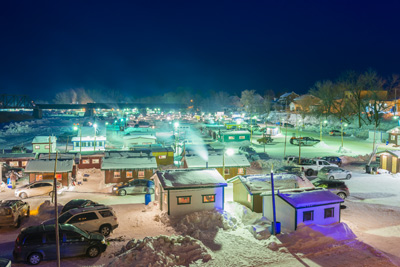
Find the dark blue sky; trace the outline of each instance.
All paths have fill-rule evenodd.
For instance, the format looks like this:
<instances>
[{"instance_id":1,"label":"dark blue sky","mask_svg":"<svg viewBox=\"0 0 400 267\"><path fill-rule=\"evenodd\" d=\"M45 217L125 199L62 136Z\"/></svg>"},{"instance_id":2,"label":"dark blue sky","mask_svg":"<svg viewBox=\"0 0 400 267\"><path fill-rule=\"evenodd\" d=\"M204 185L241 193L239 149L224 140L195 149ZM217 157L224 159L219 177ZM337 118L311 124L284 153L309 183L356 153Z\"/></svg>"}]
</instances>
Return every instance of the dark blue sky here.
<instances>
[{"instance_id":1,"label":"dark blue sky","mask_svg":"<svg viewBox=\"0 0 400 267\"><path fill-rule=\"evenodd\" d=\"M0 2L0 93L30 94L33 99L52 99L57 92L72 88L118 90L127 95L139 97L160 94L175 90L179 87L187 87L200 92L211 90L238 93L246 89L254 89L261 93L268 89L278 92L288 91L305 92L318 80L337 78L341 72L351 69L363 71L371 67L384 77L400 71L399 1L359 1L164 1L77 1L20 1L8 0Z\"/></svg>"}]
</instances>

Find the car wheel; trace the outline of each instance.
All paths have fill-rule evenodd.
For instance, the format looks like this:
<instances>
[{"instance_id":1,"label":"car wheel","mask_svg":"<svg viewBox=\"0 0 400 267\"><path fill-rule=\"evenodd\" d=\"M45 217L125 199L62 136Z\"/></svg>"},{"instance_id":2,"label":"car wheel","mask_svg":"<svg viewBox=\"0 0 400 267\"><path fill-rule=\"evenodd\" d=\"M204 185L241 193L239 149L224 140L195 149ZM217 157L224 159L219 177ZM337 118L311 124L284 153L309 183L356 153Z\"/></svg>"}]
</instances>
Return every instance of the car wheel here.
<instances>
[{"instance_id":1,"label":"car wheel","mask_svg":"<svg viewBox=\"0 0 400 267\"><path fill-rule=\"evenodd\" d=\"M99 230L99 231L102 235L106 237L110 235L111 231L111 227L108 225L102 225Z\"/></svg>"},{"instance_id":2,"label":"car wheel","mask_svg":"<svg viewBox=\"0 0 400 267\"><path fill-rule=\"evenodd\" d=\"M27 194L25 192L21 192L23 193L20 193L19 197L23 199L27 198Z\"/></svg>"},{"instance_id":3,"label":"car wheel","mask_svg":"<svg viewBox=\"0 0 400 267\"><path fill-rule=\"evenodd\" d=\"M331 176L330 175L329 180L334 180L334 176Z\"/></svg>"},{"instance_id":4,"label":"car wheel","mask_svg":"<svg viewBox=\"0 0 400 267\"><path fill-rule=\"evenodd\" d=\"M307 177L308 176L312 176L314 172L312 169L308 169L306 172Z\"/></svg>"},{"instance_id":5,"label":"car wheel","mask_svg":"<svg viewBox=\"0 0 400 267\"><path fill-rule=\"evenodd\" d=\"M346 194L341 192L337 194L340 198L345 199L346 198Z\"/></svg>"},{"instance_id":6,"label":"car wheel","mask_svg":"<svg viewBox=\"0 0 400 267\"><path fill-rule=\"evenodd\" d=\"M37 265L38 264L42 261L42 255L39 253L34 253L30 254L28 258L28 262L33 265Z\"/></svg>"},{"instance_id":7,"label":"car wheel","mask_svg":"<svg viewBox=\"0 0 400 267\"><path fill-rule=\"evenodd\" d=\"M118 195L123 196L127 195L126 194L126 190L120 190L118 193Z\"/></svg>"},{"instance_id":8,"label":"car wheel","mask_svg":"<svg viewBox=\"0 0 400 267\"><path fill-rule=\"evenodd\" d=\"M346 179L350 179L351 178L351 174L348 174L346 177Z\"/></svg>"},{"instance_id":9,"label":"car wheel","mask_svg":"<svg viewBox=\"0 0 400 267\"><path fill-rule=\"evenodd\" d=\"M97 257L100 253L100 251L98 247L96 246L91 246L93 247L89 247L86 254L87 254L88 257L93 258Z\"/></svg>"},{"instance_id":10,"label":"car wheel","mask_svg":"<svg viewBox=\"0 0 400 267\"><path fill-rule=\"evenodd\" d=\"M14 227L17 228L19 228L21 223L21 219L19 216L17 220L14 224Z\"/></svg>"}]
</instances>

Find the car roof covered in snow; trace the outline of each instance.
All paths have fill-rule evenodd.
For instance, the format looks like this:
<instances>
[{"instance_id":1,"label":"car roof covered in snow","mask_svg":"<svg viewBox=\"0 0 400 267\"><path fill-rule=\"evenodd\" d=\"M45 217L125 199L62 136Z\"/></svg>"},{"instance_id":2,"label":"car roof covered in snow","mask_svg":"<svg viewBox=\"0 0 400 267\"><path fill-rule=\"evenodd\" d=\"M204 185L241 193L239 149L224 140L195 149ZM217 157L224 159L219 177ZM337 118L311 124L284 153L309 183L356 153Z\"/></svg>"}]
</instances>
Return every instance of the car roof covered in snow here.
<instances>
[{"instance_id":1,"label":"car roof covered in snow","mask_svg":"<svg viewBox=\"0 0 400 267\"><path fill-rule=\"evenodd\" d=\"M46 160L42 159L44 160L32 160L28 162L25 169L25 173L44 172L42 173L54 172L55 164L55 160ZM67 160L57 160L56 174L57 173L72 172L73 167L74 163L73 160L69 159Z\"/></svg>"},{"instance_id":2,"label":"car roof covered in snow","mask_svg":"<svg viewBox=\"0 0 400 267\"><path fill-rule=\"evenodd\" d=\"M101 168L102 170L111 169L156 169L157 165L155 157L150 156L152 157L142 156L144 157L130 157L126 158L122 157L113 157L105 158L103 159Z\"/></svg>"},{"instance_id":3,"label":"car roof covered in snow","mask_svg":"<svg viewBox=\"0 0 400 267\"><path fill-rule=\"evenodd\" d=\"M326 204L331 204L344 202L344 200L335 194L327 190L315 190L311 191L296 192L282 193L278 193L278 196L284 200L292 206L296 208L300 208L309 207Z\"/></svg>"},{"instance_id":4,"label":"car roof covered in snow","mask_svg":"<svg viewBox=\"0 0 400 267\"><path fill-rule=\"evenodd\" d=\"M208 159L204 159L203 157L196 155L189 155L185 156L186 162L189 168L205 168L206 166L207 161L208 163L208 167L213 168L219 167L223 167L223 158L222 153L220 154L216 154L208 155ZM251 165L250 164L245 155L241 154L236 154L229 156L225 155L225 167L248 167Z\"/></svg>"},{"instance_id":5,"label":"car roof covered in snow","mask_svg":"<svg viewBox=\"0 0 400 267\"><path fill-rule=\"evenodd\" d=\"M172 189L176 188L179 189L183 188L204 187L215 187L228 186L225 180L222 176L217 170L212 168L213 169L189 170L191 169L177 170L157 171L155 175L157 176L164 189Z\"/></svg>"}]
</instances>

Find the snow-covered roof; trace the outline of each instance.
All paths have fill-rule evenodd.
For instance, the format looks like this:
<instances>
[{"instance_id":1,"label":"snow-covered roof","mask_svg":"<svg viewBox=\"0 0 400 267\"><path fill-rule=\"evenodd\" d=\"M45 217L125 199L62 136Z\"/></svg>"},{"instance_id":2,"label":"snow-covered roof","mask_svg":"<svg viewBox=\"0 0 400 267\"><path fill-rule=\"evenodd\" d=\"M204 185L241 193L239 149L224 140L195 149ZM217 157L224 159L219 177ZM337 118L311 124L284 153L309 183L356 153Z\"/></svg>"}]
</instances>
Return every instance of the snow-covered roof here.
<instances>
[{"instance_id":1,"label":"snow-covered roof","mask_svg":"<svg viewBox=\"0 0 400 267\"><path fill-rule=\"evenodd\" d=\"M35 153L8 153L4 154L0 154L0 158L17 158L15 159L20 158L35 158Z\"/></svg>"},{"instance_id":2,"label":"snow-covered roof","mask_svg":"<svg viewBox=\"0 0 400 267\"><path fill-rule=\"evenodd\" d=\"M335 194L327 190L315 190L313 191L307 191L295 193L280 193L277 195L287 202L292 206L296 208L312 207L318 205L338 203L344 202L344 200Z\"/></svg>"},{"instance_id":3,"label":"snow-covered roof","mask_svg":"<svg viewBox=\"0 0 400 267\"><path fill-rule=\"evenodd\" d=\"M266 175L255 175L237 176L227 181L232 182L239 179L242 183L248 190L251 194L258 194L267 191L271 191L271 175L270 174ZM300 177L293 174L274 174L274 190L301 188L306 188L313 187L310 181L306 178Z\"/></svg>"},{"instance_id":4,"label":"snow-covered roof","mask_svg":"<svg viewBox=\"0 0 400 267\"><path fill-rule=\"evenodd\" d=\"M108 157L110 158L105 158L103 159L101 168L102 170L111 169L156 169L157 165L155 157L136 157L124 158Z\"/></svg>"},{"instance_id":5,"label":"snow-covered roof","mask_svg":"<svg viewBox=\"0 0 400 267\"><path fill-rule=\"evenodd\" d=\"M205 168L206 166L207 161L208 163L208 167L210 168L223 167L223 158L222 154L211 154L213 155L208 155L208 160L205 159L200 156L195 155L191 156L192 155L185 156L186 162L188 167L191 168ZM241 154L235 154L230 156L226 155L225 158L225 167L248 167L251 165L250 164L245 155Z\"/></svg>"},{"instance_id":6,"label":"snow-covered roof","mask_svg":"<svg viewBox=\"0 0 400 267\"><path fill-rule=\"evenodd\" d=\"M54 160L56 159L56 155L58 160L64 160L71 159L76 160L79 162L80 157L81 157L80 153L50 153L50 157L48 153L40 153L38 159L43 160L51 159Z\"/></svg>"},{"instance_id":7,"label":"snow-covered roof","mask_svg":"<svg viewBox=\"0 0 400 267\"><path fill-rule=\"evenodd\" d=\"M226 181L216 169L210 169L192 170L186 169L184 170L170 170L159 172L157 170L156 174L162 185L164 189L180 188L191 187L208 187L227 186Z\"/></svg>"},{"instance_id":8,"label":"snow-covered roof","mask_svg":"<svg viewBox=\"0 0 400 267\"><path fill-rule=\"evenodd\" d=\"M377 154L389 153L399 158L400 158L400 151L398 150L387 150L385 151L384 151L376 153Z\"/></svg>"},{"instance_id":9,"label":"snow-covered roof","mask_svg":"<svg viewBox=\"0 0 400 267\"><path fill-rule=\"evenodd\" d=\"M49 143L49 136L35 136L32 142L33 143ZM50 138L51 142L54 142L58 139L54 136L51 136Z\"/></svg>"},{"instance_id":10,"label":"snow-covered roof","mask_svg":"<svg viewBox=\"0 0 400 267\"><path fill-rule=\"evenodd\" d=\"M97 137L91 136L82 136L82 138L79 136L75 137L74 137L70 140L75 141L81 141L79 140L86 141L95 141L93 140L100 141L106 141L106 137L104 136L95 136Z\"/></svg>"},{"instance_id":11,"label":"snow-covered roof","mask_svg":"<svg viewBox=\"0 0 400 267\"><path fill-rule=\"evenodd\" d=\"M142 135L127 135L122 138L126 140L137 139L151 139L155 140L158 139L154 136L148 135L144 135L140 134Z\"/></svg>"},{"instance_id":12,"label":"snow-covered roof","mask_svg":"<svg viewBox=\"0 0 400 267\"><path fill-rule=\"evenodd\" d=\"M248 131L226 131L222 132L221 130L221 135L241 135L246 134L250 135L250 132Z\"/></svg>"},{"instance_id":13,"label":"snow-covered roof","mask_svg":"<svg viewBox=\"0 0 400 267\"><path fill-rule=\"evenodd\" d=\"M385 132L387 133L396 133L400 134L400 126L397 126L393 128L388 130L388 131Z\"/></svg>"},{"instance_id":14,"label":"snow-covered roof","mask_svg":"<svg viewBox=\"0 0 400 267\"><path fill-rule=\"evenodd\" d=\"M55 164L55 160L32 160L27 163L25 170L26 173L49 173L54 172ZM73 167L74 163L73 160L69 159L67 160L57 160L56 174L57 173L72 172Z\"/></svg>"},{"instance_id":15,"label":"snow-covered roof","mask_svg":"<svg viewBox=\"0 0 400 267\"><path fill-rule=\"evenodd\" d=\"M149 157L151 152L150 148L146 150L132 151L106 151L105 153L105 157L108 158L126 158L141 157L145 157L145 156Z\"/></svg>"}]
</instances>

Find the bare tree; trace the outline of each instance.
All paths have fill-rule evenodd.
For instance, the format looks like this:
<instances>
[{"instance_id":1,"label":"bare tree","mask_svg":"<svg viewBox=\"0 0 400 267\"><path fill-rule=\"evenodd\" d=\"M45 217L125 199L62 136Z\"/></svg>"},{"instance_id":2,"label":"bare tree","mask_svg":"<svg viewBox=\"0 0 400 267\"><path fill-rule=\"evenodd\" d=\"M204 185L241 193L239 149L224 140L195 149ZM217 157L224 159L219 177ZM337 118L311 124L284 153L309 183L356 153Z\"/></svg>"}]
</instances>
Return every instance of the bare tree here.
<instances>
[{"instance_id":1,"label":"bare tree","mask_svg":"<svg viewBox=\"0 0 400 267\"><path fill-rule=\"evenodd\" d=\"M318 115L321 116L325 116L325 118L331 115L335 99L337 95L337 94L334 89L335 87L334 83L332 81L326 80L328 81L320 81L316 82L314 86L310 89L309 93L314 96L320 99L321 101L319 106L318 107Z\"/></svg>"},{"instance_id":2,"label":"bare tree","mask_svg":"<svg viewBox=\"0 0 400 267\"><path fill-rule=\"evenodd\" d=\"M246 112L250 114L255 111L255 106L257 101L256 98L255 90L245 90L241 92L241 95L240 102L243 108Z\"/></svg>"}]
</instances>

